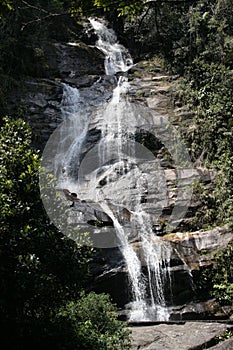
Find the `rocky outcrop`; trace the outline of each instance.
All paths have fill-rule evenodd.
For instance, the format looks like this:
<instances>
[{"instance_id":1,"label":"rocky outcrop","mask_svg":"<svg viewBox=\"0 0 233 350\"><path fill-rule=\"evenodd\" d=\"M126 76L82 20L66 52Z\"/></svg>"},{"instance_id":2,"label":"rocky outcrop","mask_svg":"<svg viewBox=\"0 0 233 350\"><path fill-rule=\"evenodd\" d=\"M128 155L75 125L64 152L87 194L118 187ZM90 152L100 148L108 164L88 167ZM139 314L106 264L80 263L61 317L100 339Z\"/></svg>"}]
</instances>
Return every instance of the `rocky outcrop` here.
<instances>
[{"instance_id":1,"label":"rocky outcrop","mask_svg":"<svg viewBox=\"0 0 233 350\"><path fill-rule=\"evenodd\" d=\"M163 239L167 240L176 246L177 251L179 251L185 263L189 268L191 270L195 270L205 265L210 265L211 261L212 253L225 249L229 243L233 241L233 233L231 229L227 227L217 227L210 230L203 231L187 232L178 232L165 235Z\"/></svg>"},{"instance_id":2,"label":"rocky outcrop","mask_svg":"<svg viewBox=\"0 0 233 350\"><path fill-rule=\"evenodd\" d=\"M104 74L104 64L103 66L104 56L100 51L94 47L90 47L82 42L77 42L73 43L48 43L44 44L44 53L47 59L47 63L49 68L49 77L57 79L58 78L62 79L64 82L68 83L77 87L82 87L91 86L96 79L100 76Z\"/></svg>"},{"instance_id":3,"label":"rocky outcrop","mask_svg":"<svg viewBox=\"0 0 233 350\"><path fill-rule=\"evenodd\" d=\"M61 108L61 104L63 92L63 84L66 83L77 88L83 89L83 95L89 94L89 88L104 75L104 56L98 49L88 46L82 42L72 43L67 43L45 42L40 49L43 54L45 63L33 76L27 76L14 87L8 97L8 115L21 116L28 121L32 128L34 145L42 151L49 137L52 133L62 121ZM98 83L93 94L93 103L97 105L99 100L103 100L103 91L99 91ZM110 83L106 82L107 89ZM109 93L112 91L110 87Z\"/></svg>"},{"instance_id":4,"label":"rocky outcrop","mask_svg":"<svg viewBox=\"0 0 233 350\"><path fill-rule=\"evenodd\" d=\"M199 322L187 322L182 324L163 324L147 326L130 327L133 343L132 350L172 350L194 350L207 349L220 350L231 349L233 342L232 338L215 345L219 337L227 331L232 330L233 326L229 324Z\"/></svg>"},{"instance_id":5,"label":"rocky outcrop","mask_svg":"<svg viewBox=\"0 0 233 350\"><path fill-rule=\"evenodd\" d=\"M171 286L169 285L165 286L166 301L168 306L171 320L209 319L212 318L228 318L232 311L222 307L214 300L201 301L196 291L195 281L200 269L204 266L212 264L212 254L225 248L229 243L233 241L233 234L232 230L226 227L221 227L210 230L182 233L172 233L159 238L162 244L168 242L171 250L170 271ZM92 267L92 279L90 283L92 289L103 292L107 289L113 297L114 302L120 307L130 302L131 295L127 292L128 288L127 272L123 258L118 248L106 249L98 251L98 259L93 262ZM140 258L142 265L145 258L142 251L140 242L133 243L134 249ZM121 286L116 294L112 289L116 282ZM172 291L172 299L170 293L170 286ZM159 244L156 239L155 244ZM101 259L102 264L98 264Z\"/></svg>"}]
</instances>

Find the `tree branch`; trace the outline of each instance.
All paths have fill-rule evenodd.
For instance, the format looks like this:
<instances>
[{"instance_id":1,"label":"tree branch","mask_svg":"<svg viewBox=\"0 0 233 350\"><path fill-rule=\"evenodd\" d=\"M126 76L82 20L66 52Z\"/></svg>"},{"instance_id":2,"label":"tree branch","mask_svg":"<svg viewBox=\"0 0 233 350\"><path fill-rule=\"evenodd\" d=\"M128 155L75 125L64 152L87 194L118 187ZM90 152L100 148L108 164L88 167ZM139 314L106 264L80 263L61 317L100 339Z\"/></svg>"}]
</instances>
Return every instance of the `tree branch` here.
<instances>
[{"instance_id":1,"label":"tree branch","mask_svg":"<svg viewBox=\"0 0 233 350\"><path fill-rule=\"evenodd\" d=\"M54 17L64 16L70 14L67 12L63 12L65 13L50 13L47 15L43 17L35 19L32 20L22 24L21 28L21 32L22 31L27 27L32 24L36 24L40 22L42 22Z\"/></svg>"},{"instance_id":2,"label":"tree branch","mask_svg":"<svg viewBox=\"0 0 233 350\"><path fill-rule=\"evenodd\" d=\"M23 0L22 1L22 3L28 7L26 8L31 8L37 10L41 12L43 12L47 14L49 14L49 12L42 8L41 8L34 6Z\"/></svg>"}]
</instances>

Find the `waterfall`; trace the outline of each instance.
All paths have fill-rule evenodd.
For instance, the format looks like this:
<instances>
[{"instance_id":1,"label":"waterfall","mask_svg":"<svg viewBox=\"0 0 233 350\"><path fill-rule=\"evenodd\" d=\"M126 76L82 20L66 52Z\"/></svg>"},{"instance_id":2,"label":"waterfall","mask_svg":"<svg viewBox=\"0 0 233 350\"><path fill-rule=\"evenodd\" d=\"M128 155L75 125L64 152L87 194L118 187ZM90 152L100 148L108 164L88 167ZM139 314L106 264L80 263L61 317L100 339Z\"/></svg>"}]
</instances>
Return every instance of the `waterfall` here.
<instances>
[{"instance_id":1,"label":"waterfall","mask_svg":"<svg viewBox=\"0 0 233 350\"><path fill-rule=\"evenodd\" d=\"M102 136L99 145L99 153L100 163L103 164L109 159L114 158L115 162L115 171L122 173L123 170L127 171L127 164L125 169L124 158L125 160L124 147L125 141L123 136L124 130L122 121L123 113L125 106L125 102L121 103L121 96L126 93L129 87L128 81L126 77L120 76L118 80L116 88L114 89L112 98L107 107L103 115L104 124L102 130ZM111 209L111 205L108 205L100 193L98 195L100 205L105 213L107 213L112 220L119 239L121 243L120 248L126 263L129 277L130 284L132 288L133 299L137 305L140 314L139 318L146 318L145 286L143 282L143 277L141 271L141 262L134 250L128 239L127 234ZM117 43L117 38L112 30L107 29L105 25L93 19L89 20L99 38L96 45L106 56L105 63L106 75L113 75L118 72L126 72L132 66L133 62L131 56L125 48ZM106 181L111 182L111 176L109 175Z\"/></svg>"},{"instance_id":2,"label":"waterfall","mask_svg":"<svg viewBox=\"0 0 233 350\"><path fill-rule=\"evenodd\" d=\"M64 87L63 92L62 105L61 109L64 120L69 120L69 130L65 129L66 136L61 135L62 142L67 141L66 139L67 135L69 139L69 147L66 151L65 157L63 157L63 174L68 177L75 178L77 173L80 161L79 156L82 145L87 133L88 127L88 120L87 113L82 113L81 104L80 94L78 89L70 86L66 84L63 84ZM61 148L63 148L63 144L61 142ZM72 165L75 164L75 167Z\"/></svg>"},{"instance_id":3,"label":"waterfall","mask_svg":"<svg viewBox=\"0 0 233 350\"><path fill-rule=\"evenodd\" d=\"M115 188L113 189L116 178L113 181L110 174L107 176L106 183L102 191L98 196L102 209L110 216L112 220L119 239L121 243L120 248L126 263L133 297L131 308L130 320L148 320L150 319L169 320L169 314L165 306L164 287L167 282L171 282L169 267L171 250L169 246L156 236L153 231L150 216L144 209L140 201L142 190L140 183L143 173L137 168L135 171L135 166L137 162L135 151L135 143L129 141L129 136L132 131L135 131L136 124L129 122L135 119L135 112L130 104L127 100L126 94L130 86L125 76L119 75L117 86L113 92L112 98L107 107L103 116L104 122L102 129L102 136L99 146L99 153L100 163L103 164L111 158L115 161L115 175L117 167L118 173L123 174L129 173L134 175L137 180L136 187L137 194L133 210L134 222L137 238L140 242L146 268L147 272L147 279L142 270L142 264L130 241L130 236L125 227L122 226L114 214L111 208L111 203L120 204L122 201L122 193ZM105 63L106 75L112 75L118 72L126 72L132 67L133 63L131 56L125 48L117 43L117 39L114 32L98 21L90 18L90 22L94 29L98 37L96 45L106 56ZM111 192L115 194L111 198L110 206L104 199L103 193L109 196ZM129 118L127 125L126 116L133 114L133 118ZM126 153L128 158L128 161L125 167L125 163ZM134 172L131 170L134 166Z\"/></svg>"},{"instance_id":4,"label":"waterfall","mask_svg":"<svg viewBox=\"0 0 233 350\"><path fill-rule=\"evenodd\" d=\"M132 59L128 51L121 45L117 42L117 38L113 30L109 29L102 23L94 19L90 18L90 22L96 33L98 37L98 41L97 41L96 45L105 55L105 70L107 75L113 75L118 72L124 72L128 71L131 67L133 63Z\"/></svg>"},{"instance_id":5,"label":"waterfall","mask_svg":"<svg viewBox=\"0 0 233 350\"><path fill-rule=\"evenodd\" d=\"M49 171L53 167L54 173L58 180L58 188L76 193L80 200L79 207L86 205L92 216L95 211L99 211L110 219L115 228L105 227L104 236L112 237L109 230L113 230L126 265L131 292L130 315L130 320L142 321L147 320L169 320L169 314L166 306L165 289L167 294L171 296L171 285L170 266L171 250L169 244L155 235L154 228L166 202L166 182L158 161L148 149L135 141L136 132L145 124L152 124L153 117L148 109L143 105L133 103L127 98L130 87L127 77L127 71L133 66L133 61L127 49L118 43L115 33L98 20L90 19L90 23L98 38L96 45L105 55L106 79L115 82L116 86L112 93L112 98L100 101L99 106L95 103L90 105L93 90L81 90L63 83L63 96L61 106L63 118L63 123L52 136L43 155L45 163L49 163ZM88 148L85 144L93 118L95 127L91 129L98 130L100 134L95 146ZM68 207L72 212L70 220L77 224L83 213L77 213ZM157 199L155 203L144 199L152 191ZM101 88L101 79L92 86ZM105 93L104 85L99 91Z\"/></svg>"},{"instance_id":6,"label":"waterfall","mask_svg":"<svg viewBox=\"0 0 233 350\"><path fill-rule=\"evenodd\" d=\"M118 234L121 244L120 248L126 263L131 284L133 297L135 305L137 305L137 319L146 319L146 310L147 308L145 300L146 297L145 292L145 284L144 286L141 270L141 265L140 261L128 240L125 232L122 226L114 215L109 206L101 200L101 206L106 213L111 217L114 223L114 226Z\"/></svg>"}]
</instances>

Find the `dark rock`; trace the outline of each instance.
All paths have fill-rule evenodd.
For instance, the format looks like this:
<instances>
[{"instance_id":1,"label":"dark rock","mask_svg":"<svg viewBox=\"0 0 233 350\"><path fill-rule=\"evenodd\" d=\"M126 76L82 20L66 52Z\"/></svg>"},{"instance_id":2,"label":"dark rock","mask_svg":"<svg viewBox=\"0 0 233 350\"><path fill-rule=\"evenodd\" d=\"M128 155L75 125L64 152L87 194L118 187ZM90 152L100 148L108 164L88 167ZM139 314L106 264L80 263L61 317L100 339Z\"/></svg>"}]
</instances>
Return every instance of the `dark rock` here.
<instances>
[{"instance_id":1,"label":"dark rock","mask_svg":"<svg viewBox=\"0 0 233 350\"><path fill-rule=\"evenodd\" d=\"M179 266L172 267L170 270L172 283L171 284L172 296L172 300L168 300L174 305L177 305L184 304L192 300L195 296L195 291L193 283L192 276L189 269L184 265L177 265Z\"/></svg>"},{"instance_id":2,"label":"dark rock","mask_svg":"<svg viewBox=\"0 0 233 350\"><path fill-rule=\"evenodd\" d=\"M128 279L127 272L123 258L119 248L112 248L110 249L97 249L94 259L90 267L91 278L89 282L89 290L93 290L98 293L109 293L114 303L116 303L119 308L123 307L128 303L130 298L128 286Z\"/></svg>"},{"instance_id":3,"label":"dark rock","mask_svg":"<svg viewBox=\"0 0 233 350\"><path fill-rule=\"evenodd\" d=\"M225 340L214 346L209 348L209 350L232 350L233 348L233 338L232 338Z\"/></svg>"},{"instance_id":4,"label":"dark rock","mask_svg":"<svg viewBox=\"0 0 233 350\"><path fill-rule=\"evenodd\" d=\"M62 80L67 84L75 86L79 88L88 87L92 86L94 83L98 81L99 77L100 76L94 75L85 75L87 76L79 77L71 77L69 76L66 78Z\"/></svg>"},{"instance_id":5,"label":"dark rock","mask_svg":"<svg viewBox=\"0 0 233 350\"><path fill-rule=\"evenodd\" d=\"M70 78L74 81L78 82L77 78L82 77L88 75L100 75L104 74L104 55L97 49L89 46L81 42L71 43L53 43L44 43L44 52L47 59L48 64L49 68L49 75L50 77L66 79Z\"/></svg>"},{"instance_id":6,"label":"dark rock","mask_svg":"<svg viewBox=\"0 0 233 350\"><path fill-rule=\"evenodd\" d=\"M205 301L201 302L197 302L193 301L189 303L185 304L184 303L175 307L172 306L170 309L170 320L196 320L221 319L227 319L227 315L222 313L220 313L221 307L219 303L214 299L212 299Z\"/></svg>"},{"instance_id":7,"label":"dark rock","mask_svg":"<svg viewBox=\"0 0 233 350\"><path fill-rule=\"evenodd\" d=\"M78 87L82 88L83 98L86 94L90 94L89 90L91 86L97 82L102 74L104 76L104 56L98 49L92 48L81 42L75 43L64 43L44 42L42 46L43 52L46 59L46 71L43 70L34 77L29 77L13 87L8 97L8 101L7 114L12 115L21 116L27 120L32 127L33 135L33 142L35 147L43 149L50 135L62 121L61 108L61 104L63 89L62 82ZM97 83L91 94L94 101L94 105L97 105L104 100L105 91L98 91L99 86ZM112 84L111 79L106 79L106 90ZM111 88L108 93L111 95Z\"/></svg>"}]
</instances>

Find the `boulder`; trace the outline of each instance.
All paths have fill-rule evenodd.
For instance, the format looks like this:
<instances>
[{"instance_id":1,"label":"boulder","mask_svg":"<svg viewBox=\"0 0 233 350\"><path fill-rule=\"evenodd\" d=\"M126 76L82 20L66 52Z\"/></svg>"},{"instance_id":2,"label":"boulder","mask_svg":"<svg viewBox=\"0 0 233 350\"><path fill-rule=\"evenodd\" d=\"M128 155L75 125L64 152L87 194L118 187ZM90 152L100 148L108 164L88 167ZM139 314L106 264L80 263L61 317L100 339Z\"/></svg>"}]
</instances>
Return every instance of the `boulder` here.
<instances>
[{"instance_id":1,"label":"boulder","mask_svg":"<svg viewBox=\"0 0 233 350\"><path fill-rule=\"evenodd\" d=\"M133 341L132 342L132 350L173 350L193 350L209 348L212 344L216 344L216 338L233 328L232 325L228 324L204 322L186 322L179 324L161 324L145 326L130 327ZM217 345L216 350L230 349L229 346L233 342L229 340L225 345L229 347L224 347L224 342ZM212 348L215 350L215 347Z\"/></svg>"}]
</instances>

